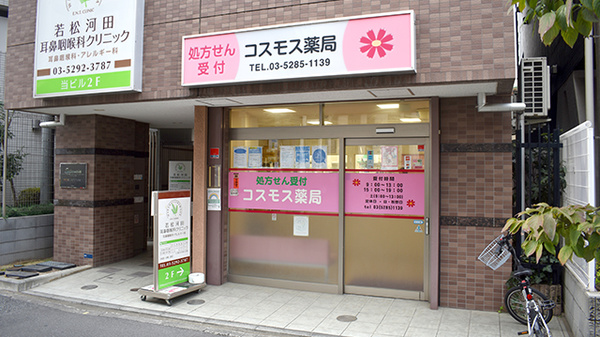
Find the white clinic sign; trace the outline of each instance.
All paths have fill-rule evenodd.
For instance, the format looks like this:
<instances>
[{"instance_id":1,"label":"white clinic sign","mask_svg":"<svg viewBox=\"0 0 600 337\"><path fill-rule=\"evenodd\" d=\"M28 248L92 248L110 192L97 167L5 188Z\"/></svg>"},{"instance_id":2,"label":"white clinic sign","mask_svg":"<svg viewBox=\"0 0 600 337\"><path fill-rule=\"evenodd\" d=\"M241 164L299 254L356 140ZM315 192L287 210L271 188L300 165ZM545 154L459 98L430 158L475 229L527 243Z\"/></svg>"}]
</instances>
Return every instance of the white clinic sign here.
<instances>
[{"instance_id":1,"label":"white clinic sign","mask_svg":"<svg viewBox=\"0 0 600 337\"><path fill-rule=\"evenodd\" d=\"M35 51L34 88L33 97L38 98L114 92L141 91L142 81L142 67L144 0L64 0L60 1L38 0Z\"/></svg>"}]
</instances>

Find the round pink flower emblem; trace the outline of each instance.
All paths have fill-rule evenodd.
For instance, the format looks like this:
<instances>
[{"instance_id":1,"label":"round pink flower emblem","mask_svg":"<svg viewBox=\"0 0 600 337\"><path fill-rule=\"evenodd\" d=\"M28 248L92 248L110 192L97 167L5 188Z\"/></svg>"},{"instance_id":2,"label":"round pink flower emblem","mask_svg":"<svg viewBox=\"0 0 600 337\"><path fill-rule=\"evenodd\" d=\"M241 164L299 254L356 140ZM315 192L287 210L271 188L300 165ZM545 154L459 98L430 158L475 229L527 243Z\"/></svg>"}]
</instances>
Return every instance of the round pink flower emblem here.
<instances>
[{"instance_id":1,"label":"round pink flower emblem","mask_svg":"<svg viewBox=\"0 0 600 337\"><path fill-rule=\"evenodd\" d=\"M369 30L366 35L361 37L360 42L364 44L359 50L363 53L367 53L367 57L371 58L375 57L374 56L376 52L380 58L382 58L387 55L386 50L391 51L394 45L387 43L393 40L393 36L391 34L387 34L385 29L380 29L376 37L373 30Z\"/></svg>"}]
</instances>

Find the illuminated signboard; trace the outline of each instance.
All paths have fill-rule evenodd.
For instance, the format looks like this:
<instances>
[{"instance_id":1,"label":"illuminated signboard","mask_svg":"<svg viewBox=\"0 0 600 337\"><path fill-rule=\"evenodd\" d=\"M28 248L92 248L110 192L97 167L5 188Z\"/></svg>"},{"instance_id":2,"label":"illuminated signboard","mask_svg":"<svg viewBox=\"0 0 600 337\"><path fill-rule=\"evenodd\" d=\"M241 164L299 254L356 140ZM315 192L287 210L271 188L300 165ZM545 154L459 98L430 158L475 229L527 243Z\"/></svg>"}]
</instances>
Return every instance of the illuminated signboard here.
<instances>
[{"instance_id":1,"label":"illuminated signboard","mask_svg":"<svg viewBox=\"0 0 600 337\"><path fill-rule=\"evenodd\" d=\"M58 1L38 0L35 54L34 83L34 97L38 98L114 92L141 91L144 0L72 0Z\"/></svg>"},{"instance_id":2,"label":"illuminated signboard","mask_svg":"<svg viewBox=\"0 0 600 337\"><path fill-rule=\"evenodd\" d=\"M375 16L313 22L215 34L208 34L184 37L182 52L182 86L196 86L231 83L282 80L297 78L331 77L348 75L399 72L416 73L415 60L414 15L412 11L406 11Z\"/></svg>"}]
</instances>

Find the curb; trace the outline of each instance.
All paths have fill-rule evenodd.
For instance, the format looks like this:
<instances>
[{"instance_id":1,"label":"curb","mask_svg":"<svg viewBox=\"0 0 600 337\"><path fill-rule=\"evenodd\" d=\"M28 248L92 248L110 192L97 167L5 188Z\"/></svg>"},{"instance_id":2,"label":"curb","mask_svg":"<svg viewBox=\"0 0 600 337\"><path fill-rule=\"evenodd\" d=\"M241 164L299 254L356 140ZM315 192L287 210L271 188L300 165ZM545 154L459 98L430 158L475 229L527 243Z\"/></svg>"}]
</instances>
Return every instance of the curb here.
<instances>
[{"instance_id":1,"label":"curb","mask_svg":"<svg viewBox=\"0 0 600 337\"><path fill-rule=\"evenodd\" d=\"M127 313L137 314L185 321L214 327L216 330L211 332L222 336L221 329L231 329L240 330L248 332L256 332L262 335L267 333L273 336L322 337L335 337L335 335L280 328L268 326L209 318L192 316L155 309L138 308L125 305L118 305L110 303L62 296L58 298L48 294L36 292L36 290L24 292L25 294L41 298L46 298L63 302L78 304L111 310L120 311Z\"/></svg>"},{"instance_id":2,"label":"curb","mask_svg":"<svg viewBox=\"0 0 600 337\"><path fill-rule=\"evenodd\" d=\"M63 270L59 270L53 271L48 273L33 277L24 279L17 279L6 277L0 277L0 289L4 289L9 290L20 292L25 291L50 282L57 279L92 268L92 265L83 265L85 266L80 266Z\"/></svg>"}]
</instances>

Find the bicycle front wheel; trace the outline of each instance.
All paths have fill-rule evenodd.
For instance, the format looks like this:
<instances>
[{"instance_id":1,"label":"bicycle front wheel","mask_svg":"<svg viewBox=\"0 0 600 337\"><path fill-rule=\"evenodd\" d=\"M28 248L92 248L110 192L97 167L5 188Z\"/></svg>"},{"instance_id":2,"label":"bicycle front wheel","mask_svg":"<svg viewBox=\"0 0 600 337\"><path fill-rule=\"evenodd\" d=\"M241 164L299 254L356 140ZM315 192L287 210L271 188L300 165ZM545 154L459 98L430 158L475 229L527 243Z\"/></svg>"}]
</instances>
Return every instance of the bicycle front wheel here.
<instances>
[{"instance_id":1,"label":"bicycle front wheel","mask_svg":"<svg viewBox=\"0 0 600 337\"><path fill-rule=\"evenodd\" d=\"M505 296L504 303L509 313L514 319L523 324L527 325L527 314L526 301L522 294L522 289L518 285L508 290ZM534 300L537 304L541 312L544 319L548 324L554 315L552 309L543 310L542 303L547 300L546 296L536 289L531 288Z\"/></svg>"}]
</instances>

